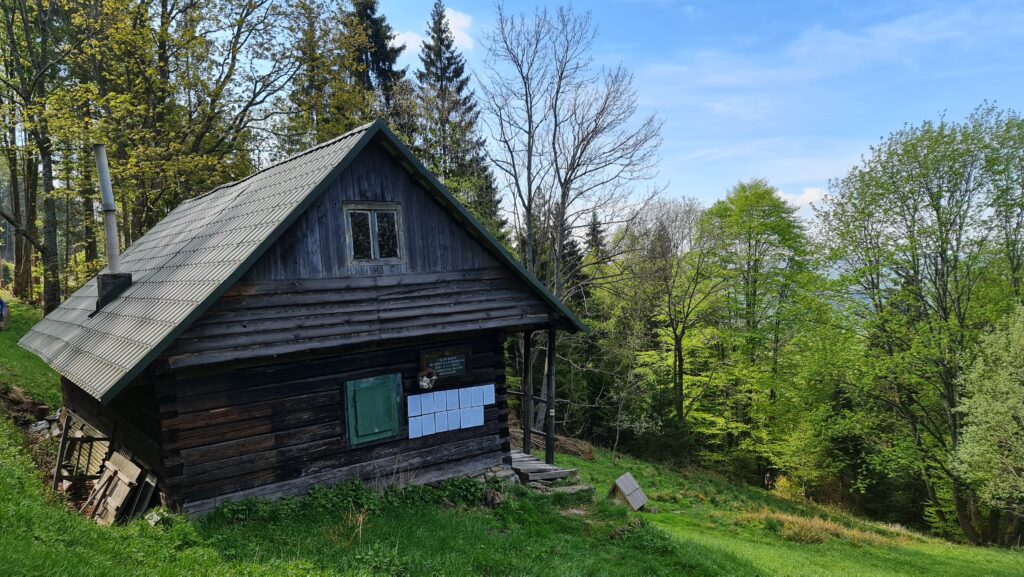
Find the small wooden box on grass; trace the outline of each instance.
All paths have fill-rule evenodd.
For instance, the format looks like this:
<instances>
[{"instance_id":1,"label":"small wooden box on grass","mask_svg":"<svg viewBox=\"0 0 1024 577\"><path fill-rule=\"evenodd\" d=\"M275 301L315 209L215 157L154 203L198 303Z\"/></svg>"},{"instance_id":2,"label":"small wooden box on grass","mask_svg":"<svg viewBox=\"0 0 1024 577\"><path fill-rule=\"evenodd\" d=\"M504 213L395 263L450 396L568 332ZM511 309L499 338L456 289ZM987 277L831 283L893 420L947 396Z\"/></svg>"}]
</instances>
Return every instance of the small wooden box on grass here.
<instances>
[{"instance_id":1,"label":"small wooden box on grass","mask_svg":"<svg viewBox=\"0 0 1024 577\"><path fill-rule=\"evenodd\" d=\"M634 511L640 510L646 505L649 500L631 473L627 472L616 480L609 493L609 497L613 498L627 505Z\"/></svg>"}]
</instances>

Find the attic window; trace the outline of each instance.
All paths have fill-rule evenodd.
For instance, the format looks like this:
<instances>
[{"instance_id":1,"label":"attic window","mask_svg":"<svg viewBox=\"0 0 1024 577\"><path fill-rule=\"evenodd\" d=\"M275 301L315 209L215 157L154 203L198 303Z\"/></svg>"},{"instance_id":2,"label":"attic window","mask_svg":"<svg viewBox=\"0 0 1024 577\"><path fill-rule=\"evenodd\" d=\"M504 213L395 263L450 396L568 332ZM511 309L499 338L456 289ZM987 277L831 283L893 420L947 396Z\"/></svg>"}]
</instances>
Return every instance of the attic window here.
<instances>
[{"instance_id":1,"label":"attic window","mask_svg":"<svg viewBox=\"0 0 1024 577\"><path fill-rule=\"evenodd\" d=\"M401 217L398 205L352 205L345 208L350 234L351 243L350 256L353 261L398 261L402 259L401 240Z\"/></svg>"}]
</instances>

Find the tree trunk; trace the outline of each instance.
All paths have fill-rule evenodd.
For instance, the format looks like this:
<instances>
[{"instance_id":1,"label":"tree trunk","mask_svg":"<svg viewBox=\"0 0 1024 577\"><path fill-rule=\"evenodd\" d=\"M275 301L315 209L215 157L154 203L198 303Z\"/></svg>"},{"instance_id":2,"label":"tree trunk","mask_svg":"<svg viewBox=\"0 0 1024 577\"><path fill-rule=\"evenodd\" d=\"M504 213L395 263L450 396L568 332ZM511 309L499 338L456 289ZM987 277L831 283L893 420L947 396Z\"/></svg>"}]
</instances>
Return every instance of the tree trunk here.
<instances>
[{"instance_id":1,"label":"tree trunk","mask_svg":"<svg viewBox=\"0 0 1024 577\"><path fill-rule=\"evenodd\" d=\"M15 147L15 130L12 124L8 129L8 140L5 152L8 167L11 199L11 213L15 221L14 227L24 227L24 223L22 207L22 192L19 187L18 158L17 151ZM25 299L28 295L28 285L23 271L28 243L21 235L15 235L14 242L14 256L15 268L12 291L17 297Z\"/></svg>"},{"instance_id":2,"label":"tree trunk","mask_svg":"<svg viewBox=\"0 0 1024 577\"><path fill-rule=\"evenodd\" d=\"M44 311L48 313L56 309L61 300L60 271L57 230L58 226L56 203L54 196L54 184L52 154L52 145L44 121L37 134L37 145L39 149L42 167L44 201L43 246L42 256L44 269L44 280L43 295Z\"/></svg>"},{"instance_id":3,"label":"tree trunk","mask_svg":"<svg viewBox=\"0 0 1024 577\"><path fill-rule=\"evenodd\" d=\"M24 229L30 238L38 239L37 216L37 203L38 167L35 157L26 154L24 158L22 220ZM19 296L29 301L33 300L33 262L35 254L35 246L26 240L23 244L23 252L17 264L15 284L16 289L20 289Z\"/></svg>"},{"instance_id":4,"label":"tree trunk","mask_svg":"<svg viewBox=\"0 0 1024 577\"><path fill-rule=\"evenodd\" d=\"M954 504L957 515L957 521L963 532L966 539L972 544L978 545L984 542L983 536L974 525L972 521L976 515L975 506L967 497L964 493L967 490L961 486L958 480L954 479L952 482L952 488Z\"/></svg>"},{"instance_id":5,"label":"tree trunk","mask_svg":"<svg viewBox=\"0 0 1024 577\"><path fill-rule=\"evenodd\" d=\"M685 400L684 377L684 358L682 344L683 334L681 333L673 336L673 371L674 387L676 391L677 413L679 423L682 424L685 420Z\"/></svg>"}]
</instances>

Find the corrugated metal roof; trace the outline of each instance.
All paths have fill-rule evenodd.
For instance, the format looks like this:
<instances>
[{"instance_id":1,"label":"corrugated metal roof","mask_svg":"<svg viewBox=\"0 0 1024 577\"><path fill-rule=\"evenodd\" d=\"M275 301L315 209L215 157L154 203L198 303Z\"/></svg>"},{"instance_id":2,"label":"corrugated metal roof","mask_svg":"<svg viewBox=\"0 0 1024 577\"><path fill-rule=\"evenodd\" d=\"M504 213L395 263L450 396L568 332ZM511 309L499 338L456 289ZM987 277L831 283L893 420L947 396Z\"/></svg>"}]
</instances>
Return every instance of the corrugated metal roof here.
<instances>
[{"instance_id":1,"label":"corrugated metal roof","mask_svg":"<svg viewBox=\"0 0 1024 577\"><path fill-rule=\"evenodd\" d=\"M517 262L491 234L430 174L397 137L379 120L359 128L180 205L128 249L121 257L121 272L132 273L133 284L93 316L97 297L96 280L92 279L34 327L18 343L39 356L55 370L105 404L138 375L226 291L238 280L376 135L382 135L424 180L428 190L461 219L493 253L539 294L573 330L589 330L570 310Z\"/></svg>"},{"instance_id":2,"label":"corrugated metal roof","mask_svg":"<svg viewBox=\"0 0 1024 577\"><path fill-rule=\"evenodd\" d=\"M133 284L92 317L97 297L96 279L92 279L34 327L18 343L42 358L54 369L97 399L107 402L148 364L243 272L304 209L316 189L330 181L349 155L361 148L372 135L372 123L254 173L248 177L181 204L128 249L121 257L121 271L132 274Z\"/></svg>"}]
</instances>

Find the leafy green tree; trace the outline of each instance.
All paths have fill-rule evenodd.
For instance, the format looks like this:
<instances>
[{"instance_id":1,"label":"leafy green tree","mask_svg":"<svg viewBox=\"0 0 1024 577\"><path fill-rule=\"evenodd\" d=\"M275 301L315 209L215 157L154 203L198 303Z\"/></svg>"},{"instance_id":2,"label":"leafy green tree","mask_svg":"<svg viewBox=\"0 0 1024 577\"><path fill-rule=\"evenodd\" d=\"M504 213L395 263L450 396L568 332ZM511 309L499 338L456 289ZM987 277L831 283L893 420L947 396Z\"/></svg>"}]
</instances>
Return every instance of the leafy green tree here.
<instances>
[{"instance_id":1,"label":"leafy green tree","mask_svg":"<svg viewBox=\"0 0 1024 577\"><path fill-rule=\"evenodd\" d=\"M725 198L708 209L708 229L724 236L716 256L729 280L725 288L718 324L721 353L717 390L722 399L714 413L722 420L723 443L720 458L727 459L741 471L754 472L759 481L771 464L770 442L779 432L777 396L789 377L782 369L781 358L786 345L800 331L802 319L797 303L808 274L807 237L795 208L787 204L766 180L756 179L734 185Z\"/></svg>"},{"instance_id":2,"label":"leafy green tree","mask_svg":"<svg viewBox=\"0 0 1024 577\"><path fill-rule=\"evenodd\" d=\"M956 526L970 543L1001 542L1005 525L981 521L986 515L976 496L952 466L952 458L961 441L962 375L977 351L981 329L1006 313L1013 300L989 239L987 191L992 187L991 174L984 169L994 117L983 109L962 122L942 120L903 128L872 149L870 157L834 185L823 212L824 234L836 256L837 269L849 285L850 306L863 318L868 355L875 370L865 389L866 411L891 414L894 427L886 434L897 445L911 439L916 451L916 467L930 502L926 512L935 528Z\"/></svg>"},{"instance_id":3,"label":"leafy green tree","mask_svg":"<svg viewBox=\"0 0 1024 577\"><path fill-rule=\"evenodd\" d=\"M782 324L784 309L793 295L798 276L806 267L806 234L794 208L781 199L776 189L762 178L736 184L724 199L717 202L708 211L714 226L726 236L726 249L729 265L736 277L730 297L733 304L731 319L742 333L745 353L751 362L763 361L766 354L773 366L785 336Z\"/></svg>"},{"instance_id":4,"label":"leafy green tree","mask_svg":"<svg viewBox=\"0 0 1024 577\"><path fill-rule=\"evenodd\" d=\"M318 0L301 0L291 6L288 16L288 32L291 38L292 55L298 66L285 102L278 144L282 153L295 153L340 135L373 119L374 93L359 80L366 71L366 64L361 61L361 56L370 46L364 27L357 20L356 15L340 2L332 12L327 4Z\"/></svg>"},{"instance_id":5,"label":"leafy green tree","mask_svg":"<svg viewBox=\"0 0 1024 577\"><path fill-rule=\"evenodd\" d=\"M1024 533L1024 306L1019 308L998 330L982 339L978 357L964 375L965 397L959 410L964 417L962 439L957 449L958 471L977 488L979 497L1008 518L1001 541L1008 544L1019 543Z\"/></svg>"},{"instance_id":6,"label":"leafy green tree","mask_svg":"<svg viewBox=\"0 0 1024 577\"><path fill-rule=\"evenodd\" d=\"M693 199L656 202L649 212L652 218L644 230L645 242L650 243L646 258L650 260L649 279L660 297L657 302L657 317L670 344L675 417L679 423L684 423L687 416L697 405L688 398L686 387L686 356L685 343L690 334L714 309L715 301L728 285L729 276L719 257L725 248L725 238L707 217L703 208Z\"/></svg>"},{"instance_id":7,"label":"leafy green tree","mask_svg":"<svg viewBox=\"0 0 1024 577\"><path fill-rule=\"evenodd\" d=\"M995 240L1004 258L1010 286L1017 299L1024 303L1024 118L1014 111L1003 112L991 107L984 107L975 113L975 117L984 116L988 118L986 133L987 146L985 173L991 175L992 186L989 190L991 209L990 223L996 236Z\"/></svg>"}]
</instances>

